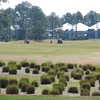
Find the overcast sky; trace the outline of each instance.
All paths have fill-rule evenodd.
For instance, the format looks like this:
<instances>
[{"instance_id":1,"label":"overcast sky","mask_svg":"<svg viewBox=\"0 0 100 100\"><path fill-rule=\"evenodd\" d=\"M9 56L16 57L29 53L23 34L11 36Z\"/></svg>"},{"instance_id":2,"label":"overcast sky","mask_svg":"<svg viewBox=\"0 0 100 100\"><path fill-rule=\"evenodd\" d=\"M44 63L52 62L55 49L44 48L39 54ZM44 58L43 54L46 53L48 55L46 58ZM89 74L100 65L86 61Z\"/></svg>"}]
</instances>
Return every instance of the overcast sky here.
<instances>
[{"instance_id":1,"label":"overcast sky","mask_svg":"<svg viewBox=\"0 0 100 100\"><path fill-rule=\"evenodd\" d=\"M9 3L10 7L13 7L17 4L22 2L23 1L28 1L34 5L36 5L40 7L41 9L42 7L42 9L46 15L48 15L52 12L56 12L58 16L59 14L60 16L66 13L66 12L70 12L73 13L79 11L80 11L84 14L83 15L90 11L91 10L95 11L100 13L100 0L9 0Z\"/></svg>"}]
</instances>

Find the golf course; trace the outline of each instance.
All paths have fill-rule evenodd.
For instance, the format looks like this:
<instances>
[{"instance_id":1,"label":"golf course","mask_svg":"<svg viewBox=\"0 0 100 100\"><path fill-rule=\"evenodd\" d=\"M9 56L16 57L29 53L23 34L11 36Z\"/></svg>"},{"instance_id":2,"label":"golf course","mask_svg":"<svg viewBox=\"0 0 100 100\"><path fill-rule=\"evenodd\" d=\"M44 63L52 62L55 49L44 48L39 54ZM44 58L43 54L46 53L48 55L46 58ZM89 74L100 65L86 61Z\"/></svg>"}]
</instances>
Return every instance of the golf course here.
<instances>
[{"instance_id":1,"label":"golf course","mask_svg":"<svg viewBox=\"0 0 100 100\"><path fill-rule=\"evenodd\" d=\"M50 44L50 40L46 40L39 42L35 41L31 41L30 44L25 44L24 41L16 41L4 42L0 42L0 81L1 93L0 100L52 100L99 100L100 98L98 97L100 80L98 78L100 74L100 60L99 62L100 56L100 40L94 40L74 41L66 41L65 40L63 44L57 44L57 43L56 39L55 41L54 39L52 44ZM61 85L61 95L57 96L52 96L56 94L56 95L60 94L59 92L56 92L59 90L52 90L52 88L57 89L56 85L60 86L57 84ZM24 86L29 86L33 85L33 87L28 87L29 89L33 89L32 91L22 90L26 88L21 86L20 88L20 84L28 84ZM89 86L87 91L83 89L87 87L83 87L85 83L88 87ZM15 86L12 88L17 88L14 90L8 90L11 88L8 86ZM93 78L97 76L97 79ZM70 89L74 89L71 92ZM15 93L15 90L19 90L17 91ZM49 79L49 77L53 78ZM50 80L50 81L46 81L46 80ZM16 93L13 95L11 94ZM89 65L86 64L91 64ZM84 93L86 92L87 94Z\"/></svg>"}]
</instances>

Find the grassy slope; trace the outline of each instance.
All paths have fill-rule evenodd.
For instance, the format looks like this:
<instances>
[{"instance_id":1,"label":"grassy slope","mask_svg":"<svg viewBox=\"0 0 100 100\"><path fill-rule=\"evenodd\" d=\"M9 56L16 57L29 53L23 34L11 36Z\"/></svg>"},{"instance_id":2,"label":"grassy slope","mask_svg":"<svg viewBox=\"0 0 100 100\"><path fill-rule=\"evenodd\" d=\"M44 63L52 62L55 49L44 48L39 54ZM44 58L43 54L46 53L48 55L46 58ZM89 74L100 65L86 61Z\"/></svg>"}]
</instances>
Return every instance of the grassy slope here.
<instances>
[{"instance_id":1,"label":"grassy slope","mask_svg":"<svg viewBox=\"0 0 100 100\"><path fill-rule=\"evenodd\" d=\"M100 100L100 98L98 97L64 97L50 96L0 96L0 100Z\"/></svg>"}]
</instances>

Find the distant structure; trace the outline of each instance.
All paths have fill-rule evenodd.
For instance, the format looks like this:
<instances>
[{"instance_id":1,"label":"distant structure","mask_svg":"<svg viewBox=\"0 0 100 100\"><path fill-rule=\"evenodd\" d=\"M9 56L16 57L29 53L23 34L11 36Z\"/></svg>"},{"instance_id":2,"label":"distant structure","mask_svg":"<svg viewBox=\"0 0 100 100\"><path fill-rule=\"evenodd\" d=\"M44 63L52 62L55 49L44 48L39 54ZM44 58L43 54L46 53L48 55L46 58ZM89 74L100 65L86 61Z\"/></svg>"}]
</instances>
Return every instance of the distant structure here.
<instances>
[{"instance_id":1,"label":"distant structure","mask_svg":"<svg viewBox=\"0 0 100 100\"><path fill-rule=\"evenodd\" d=\"M100 39L100 22L98 22L98 23L90 27L82 23L78 23L77 26L77 27L73 25L72 27L72 25L67 23L65 24L61 27L59 28L62 29L64 32L63 33L56 37L57 32L56 34L55 32L55 36L54 36L57 40L59 36L59 39L66 40L80 40L95 39ZM77 28L77 32L76 30Z\"/></svg>"}]
</instances>

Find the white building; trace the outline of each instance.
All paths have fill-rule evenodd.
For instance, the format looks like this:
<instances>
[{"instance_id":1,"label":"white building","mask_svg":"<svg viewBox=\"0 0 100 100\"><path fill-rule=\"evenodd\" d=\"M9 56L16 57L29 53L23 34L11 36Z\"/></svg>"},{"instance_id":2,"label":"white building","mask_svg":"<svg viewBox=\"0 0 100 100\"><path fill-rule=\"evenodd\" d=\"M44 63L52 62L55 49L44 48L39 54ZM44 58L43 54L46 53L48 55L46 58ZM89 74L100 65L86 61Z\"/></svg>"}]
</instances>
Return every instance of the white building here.
<instances>
[{"instance_id":1,"label":"white building","mask_svg":"<svg viewBox=\"0 0 100 100\"><path fill-rule=\"evenodd\" d=\"M90 29L92 29L96 30L100 29L100 22L90 27L88 28Z\"/></svg>"},{"instance_id":2,"label":"white building","mask_svg":"<svg viewBox=\"0 0 100 100\"><path fill-rule=\"evenodd\" d=\"M76 30L76 26L75 25L73 26L70 24L67 23L62 26L62 30L65 30L63 31L68 30L72 30L73 28L74 32ZM87 31L89 28L87 25L80 23L78 23L77 26L77 31Z\"/></svg>"},{"instance_id":3,"label":"white building","mask_svg":"<svg viewBox=\"0 0 100 100\"><path fill-rule=\"evenodd\" d=\"M73 26L71 24L67 23L65 24L63 24L62 29L62 30L66 31L64 30L69 30L69 31L73 29Z\"/></svg>"},{"instance_id":4,"label":"white building","mask_svg":"<svg viewBox=\"0 0 100 100\"><path fill-rule=\"evenodd\" d=\"M78 23L77 26L77 31L87 31L89 28L87 25L80 23Z\"/></svg>"}]
</instances>

